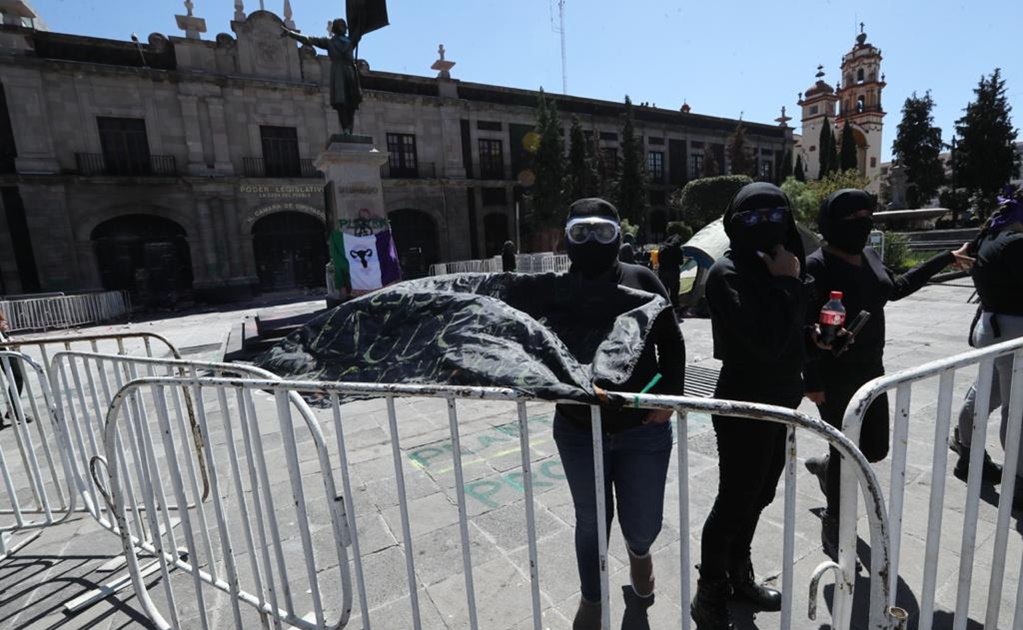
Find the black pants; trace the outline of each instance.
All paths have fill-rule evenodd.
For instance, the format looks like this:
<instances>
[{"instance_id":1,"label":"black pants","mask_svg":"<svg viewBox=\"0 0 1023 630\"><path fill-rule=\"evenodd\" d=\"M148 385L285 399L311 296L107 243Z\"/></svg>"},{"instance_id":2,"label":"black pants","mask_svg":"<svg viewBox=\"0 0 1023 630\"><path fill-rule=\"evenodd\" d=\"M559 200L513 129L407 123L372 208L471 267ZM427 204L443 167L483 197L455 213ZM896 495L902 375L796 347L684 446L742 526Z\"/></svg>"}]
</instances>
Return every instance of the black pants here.
<instances>
[{"instance_id":1,"label":"black pants","mask_svg":"<svg viewBox=\"0 0 1023 630\"><path fill-rule=\"evenodd\" d=\"M668 293L672 306L678 309L679 303L680 279L680 272L677 271L673 273L663 273L659 274L660 279Z\"/></svg>"},{"instance_id":2,"label":"black pants","mask_svg":"<svg viewBox=\"0 0 1023 630\"><path fill-rule=\"evenodd\" d=\"M714 415L713 420L719 455L719 485L717 497L704 526L702 537L701 577L708 579L720 579L726 577L728 571L743 566L749 557L752 542L761 513L773 500L786 460L786 426L772 422ZM797 408L799 401L798 395L783 401L771 400L757 401Z\"/></svg>"},{"instance_id":3,"label":"black pants","mask_svg":"<svg viewBox=\"0 0 1023 630\"><path fill-rule=\"evenodd\" d=\"M879 366L874 368L828 373L825 378L825 403L818 406L822 419L837 429L842 430L843 420L846 409L855 392L865 383L884 374L883 368ZM883 394L872 403L863 419L860 436L859 447L868 461L874 463L881 461L887 457L889 450L889 414L887 394ZM839 513L840 474L840 457L833 447L829 449L829 459L827 475L827 507L829 514L837 517Z\"/></svg>"}]
</instances>

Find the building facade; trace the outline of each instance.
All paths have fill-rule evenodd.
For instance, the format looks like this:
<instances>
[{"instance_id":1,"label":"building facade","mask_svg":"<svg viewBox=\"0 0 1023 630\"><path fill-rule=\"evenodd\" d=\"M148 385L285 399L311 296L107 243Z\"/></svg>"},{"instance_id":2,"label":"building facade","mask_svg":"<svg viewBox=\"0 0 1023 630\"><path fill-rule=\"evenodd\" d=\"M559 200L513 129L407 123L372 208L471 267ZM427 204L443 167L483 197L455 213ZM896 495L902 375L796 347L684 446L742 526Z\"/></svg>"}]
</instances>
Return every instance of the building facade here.
<instances>
[{"instance_id":1,"label":"building facade","mask_svg":"<svg viewBox=\"0 0 1023 630\"><path fill-rule=\"evenodd\" d=\"M802 131L796 149L802 160L807 178L818 179L820 170L820 135L824 124L831 125L836 144L840 144L843 128L847 123L851 128L857 147L858 171L870 179L870 191L878 193L880 186L884 112L880 98L886 83L880 69L882 58L880 49L867 42L867 35L862 31L857 37L855 46L842 58L840 83L834 88L825 81L823 67L818 67L815 84L802 93L798 103L802 112Z\"/></svg>"},{"instance_id":2,"label":"building facade","mask_svg":"<svg viewBox=\"0 0 1023 630\"><path fill-rule=\"evenodd\" d=\"M116 288L132 290L144 301L184 299L228 300L254 292L323 285L326 259L323 178L312 165L330 135L340 131L328 98L328 58L279 35L283 20L268 11L237 14L229 33L202 40L202 19L179 15L186 37L151 35L145 44L46 32L13 23L0 28L0 294ZM449 63L436 79L362 69L365 99L356 119L356 133L370 135L389 160L382 170L384 199L404 269L409 276L423 275L431 263L495 255L503 242L528 231L528 220L517 219L516 206L529 182L529 136L535 128L536 92L452 80ZM666 230L669 193L699 174L704 153L714 151L718 164L726 165L724 146L738 124L733 120L651 107L636 107L636 126L644 141L651 184L650 230L655 238ZM607 156L616 153L625 110L622 104L568 96L554 96L566 133L572 116L578 116ZM773 180L792 141L791 128L745 122L744 127L764 179Z\"/></svg>"}]
</instances>

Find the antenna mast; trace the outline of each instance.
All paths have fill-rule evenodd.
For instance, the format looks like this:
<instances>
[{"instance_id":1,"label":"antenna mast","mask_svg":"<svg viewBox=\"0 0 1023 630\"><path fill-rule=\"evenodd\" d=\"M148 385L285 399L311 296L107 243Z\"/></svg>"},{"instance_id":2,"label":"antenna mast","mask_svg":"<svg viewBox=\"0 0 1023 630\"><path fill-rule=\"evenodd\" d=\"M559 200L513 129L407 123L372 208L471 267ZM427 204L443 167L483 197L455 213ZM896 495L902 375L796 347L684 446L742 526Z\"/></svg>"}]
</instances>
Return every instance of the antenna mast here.
<instances>
[{"instance_id":1,"label":"antenna mast","mask_svg":"<svg viewBox=\"0 0 1023 630\"><path fill-rule=\"evenodd\" d=\"M554 21L553 6L551 6L551 21L552 30L560 35L562 71L563 94L567 94L568 90L566 33L565 24L565 8L566 0L557 0L559 12L559 20L556 25Z\"/></svg>"}]
</instances>

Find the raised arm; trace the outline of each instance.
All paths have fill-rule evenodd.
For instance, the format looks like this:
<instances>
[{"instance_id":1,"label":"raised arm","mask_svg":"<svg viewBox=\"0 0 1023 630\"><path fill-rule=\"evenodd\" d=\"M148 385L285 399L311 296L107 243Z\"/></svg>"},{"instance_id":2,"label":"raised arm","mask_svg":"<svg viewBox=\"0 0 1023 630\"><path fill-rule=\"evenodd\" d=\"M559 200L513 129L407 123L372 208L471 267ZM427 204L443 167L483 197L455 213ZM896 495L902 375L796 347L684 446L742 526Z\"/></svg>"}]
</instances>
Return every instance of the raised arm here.
<instances>
[{"instance_id":1,"label":"raised arm","mask_svg":"<svg viewBox=\"0 0 1023 630\"><path fill-rule=\"evenodd\" d=\"M328 39L319 37L311 37L303 35L297 32L282 26L281 28L282 36L287 36L305 45L311 45L322 49L326 49L328 45Z\"/></svg>"}]
</instances>

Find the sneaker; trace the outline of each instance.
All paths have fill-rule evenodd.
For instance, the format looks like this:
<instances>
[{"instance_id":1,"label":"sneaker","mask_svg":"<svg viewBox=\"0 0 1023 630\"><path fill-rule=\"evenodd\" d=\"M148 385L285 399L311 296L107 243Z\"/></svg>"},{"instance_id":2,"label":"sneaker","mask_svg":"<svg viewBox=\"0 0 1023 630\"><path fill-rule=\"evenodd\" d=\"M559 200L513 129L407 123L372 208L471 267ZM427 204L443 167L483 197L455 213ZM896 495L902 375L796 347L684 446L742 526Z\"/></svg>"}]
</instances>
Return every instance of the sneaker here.
<instances>
[{"instance_id":1,"label":"sneaker","mask_svg":"<svg viewBox=\"0 0 1023 630\"><path fill-rule=\"evenodd\" d=\"M827 474L829 459L829 454L821 457L815 457L807 458L804 464L806 469L812 474L816 476L822 494L827 495Z\"/></svg>"},{"instance_id":2,"label":"sneaker","mask_svg":"<svg viewBox=\"0 0 1023 630\"><path fill-rule=\"evenodd\" d=\"M970 449L960 441L959 430L955 428L949 442L950 450L960 455L953 470L953 475L958 479L964 482L968 481L970 461ZM993 461L985 449L982 467L982 482L996 484L1001 481L1002 473L1002 467Z\"/></svg>"}]
</instances>

